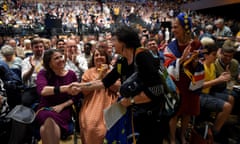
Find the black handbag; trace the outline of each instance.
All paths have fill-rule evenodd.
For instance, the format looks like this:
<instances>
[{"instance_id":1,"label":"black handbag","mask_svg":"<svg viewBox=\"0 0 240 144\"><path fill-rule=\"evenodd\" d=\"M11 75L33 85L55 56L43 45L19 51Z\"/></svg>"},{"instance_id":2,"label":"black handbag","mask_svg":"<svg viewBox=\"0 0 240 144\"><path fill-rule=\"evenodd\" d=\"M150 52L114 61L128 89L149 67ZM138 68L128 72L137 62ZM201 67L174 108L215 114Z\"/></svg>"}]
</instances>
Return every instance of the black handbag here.
<instances>
[{"instance_id":1,"label":"black handbag","mask_svg":"<svg viewBox=\"0 0 240 144\"><path fill-rule=\"evenodd\" d=\"M31 143L33 135L34 122L35 118L35 112L31 108L21 105L17 105L11 110L7 116L7 117L12 119L12 124L11 132L8 144L20 144Z\"/></svg>"},{"instance_id":2,"label":"black handbag","mask_svg":"<svg viewBox=\"0 0 240 144\"><path fill-rule=\"evenodd\" d=\"M132 74L127 80L123 82L120 88L120 92L121 96L126 97L133 97L138 94L143 90L143 84L141 80L138 75L138 72L136 72Z\"/></svg>"}]
</instances>

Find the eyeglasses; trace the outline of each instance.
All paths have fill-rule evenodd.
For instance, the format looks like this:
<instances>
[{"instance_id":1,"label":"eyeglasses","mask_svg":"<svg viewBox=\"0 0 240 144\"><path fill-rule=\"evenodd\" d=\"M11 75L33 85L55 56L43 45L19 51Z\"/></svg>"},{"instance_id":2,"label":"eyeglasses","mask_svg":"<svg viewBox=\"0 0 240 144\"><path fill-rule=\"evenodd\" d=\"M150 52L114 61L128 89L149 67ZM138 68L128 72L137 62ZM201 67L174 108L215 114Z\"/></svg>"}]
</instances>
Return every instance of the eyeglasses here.
<instances>
[{"instance_id":1,"label":"eyeglasses","mask_svg":"<svg viewBox=\"0 0 240 144\"><path fill-rule=\"evenodd\" d=\"M233 54L223 53L222 54L223 56L227 58L233 58Z\"/></svg>"}]
</instances>

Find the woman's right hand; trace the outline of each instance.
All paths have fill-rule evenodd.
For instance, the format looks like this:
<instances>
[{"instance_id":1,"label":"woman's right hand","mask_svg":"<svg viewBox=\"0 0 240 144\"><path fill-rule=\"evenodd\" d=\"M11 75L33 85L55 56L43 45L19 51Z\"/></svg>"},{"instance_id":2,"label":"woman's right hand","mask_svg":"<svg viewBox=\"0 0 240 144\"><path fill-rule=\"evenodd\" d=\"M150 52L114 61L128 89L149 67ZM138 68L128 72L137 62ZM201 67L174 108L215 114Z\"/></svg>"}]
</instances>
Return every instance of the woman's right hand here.
<instances>
[{"instance_id":1,"label":"woman's right hand","mask_svg":"<svg viewBox=\"0 0 240 144\"><path fill-rule=\"evenodd\" d=\"M191 48L192 48L190 44L184 49L184 50L181 57L180 58L180 63L182 63L188 59L189 55L191 52Z\"/></svg>"}]
</instances>

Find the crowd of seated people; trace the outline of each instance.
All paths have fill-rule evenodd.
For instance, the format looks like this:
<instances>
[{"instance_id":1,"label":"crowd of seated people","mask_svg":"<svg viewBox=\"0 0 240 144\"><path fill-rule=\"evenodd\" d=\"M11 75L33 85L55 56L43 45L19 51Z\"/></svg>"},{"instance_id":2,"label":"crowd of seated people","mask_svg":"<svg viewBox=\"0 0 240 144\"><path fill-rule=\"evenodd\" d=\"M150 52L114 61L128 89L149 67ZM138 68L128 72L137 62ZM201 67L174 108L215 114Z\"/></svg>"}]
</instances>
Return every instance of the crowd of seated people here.
<instances>
[{"instance_id":1,"label":"crowd of seated people","mask_svg":"<svg viewBox=\"0 0 240 144\"><path fill-rule=\"evenodd\" d=\"M40 102L43 106L35 109L40 109L54 105L52 111L60 112L65 107L69 108L72 104L78 103L77 114L81 108L80 104L85 98L85 93L89 94L89 92L82 92L83 96L77 100L68 98L72 95L76 95L67 90L71 82L81 82L83 77L86 82L86 75L84 73L97 64L92 62L98 53L102 56L107 53L106 59L102 63L109 62L109 69L112 69L118 56L115 52L112 36L114 29L120 26L133 27L137 28L142 47L146 47L148 40L155 39L158 46L158 50L166 54L173 43L177 41L177 45L182 48L181 55L176 54L176 61L179 58L182 63L188 58L187 54L183 57L181 57L193 39L204 40L206 37L211 38L214 44L206 45L202 44L206 49L210 47L208 52L204 53L203 64L207 64L209 57L212 56L211 65L216 73L204 83L203 87L211 90L204 91L199 95L193 94L192 101L184 99L183 104L176 116L170 120L170 135L169 140L172 144L176 143L177 136L183 144L187 141L184 134L192 116L201 114L202 108L209 109L217 113L213 130L215 136L218 136L224 123L228 119L230 114L240 114L237 109L240 101L238 91L233 90L233 85L239 85L239 60L237 56L239 52L239 26L236 31L238 21L231 23L233 20L189 12L184 13L183 17L178 16L179 12L185 10L180 10L174 2L164 1L163 3L150 1L141 4L137 3L130 3L130 5L125 5L119 2L102 3L102 5L95 1L74 1L62 3L58 1L51 2L45 1L38 2L28 1L22 1L18 7L10 9L0 16L1 21L5 24L14 20L14 25L24 25L35 24L36 22L44 24L44 20L46 12L62 19L63 25L66 29L72 29L71 33L67 33L43 35L33 34L24 35L24 33L18 34L0 36L1 56L1 61L7 64L10 69L21 79L24 85L23 91L21 97L21 104L32 108L33 105ZM53 135L56 141L64 137L68 129L57 120L59 118L48 119L44 117L41 121L42 117L37 119L42 127L40 129L40 134L44 143L48 143L49 139L44 128L50 126L57 131ZM57 95L69 97L55 103L53 98L53 104L46 104L44 99L48 97ZM93 32L81 33L85 29L84 25L91 26L91 24L95 24L99 29L98 33ZM66 70L74 73L73 79L67 83L61 83L63 79ZM189 93L180 81L175 80L183 97ZM51 72L46 74L47 80L41 82L38 75L44 68ZM218 107L212 107L207 104L206 95L216 100ZM182 120L182 132L175 137L178 120ZM52 54L48 54L49 63L43 61L46 53L53 49ZM167 27L170 31L170 39L165 40L165 33ZM185 28L186 24L184 23L185 15L188 16L188 28ZM47 81L50 76L54 76L52 81ZM64 68L60 69L62 61L64 61ZM104 53L97 50L104 47ZM189 104L184 104L185 102L193 104L195 108ZM165 25L168 21L172 25ZM64 73L58 74L58 70ZM113 101L117 101L114 96ZM39 115L44 115L40 111ZM83 25L79 28L80 23ZM186 75L182 76L187 79ZM38 7L37 11L34 7ZM206 71L210 69L206 67ZM211 79L215 77L215 81ZM79 123L83 127L83 123ZM80 127L77 131L81 131Z\"/></svg>"}]
</instances>

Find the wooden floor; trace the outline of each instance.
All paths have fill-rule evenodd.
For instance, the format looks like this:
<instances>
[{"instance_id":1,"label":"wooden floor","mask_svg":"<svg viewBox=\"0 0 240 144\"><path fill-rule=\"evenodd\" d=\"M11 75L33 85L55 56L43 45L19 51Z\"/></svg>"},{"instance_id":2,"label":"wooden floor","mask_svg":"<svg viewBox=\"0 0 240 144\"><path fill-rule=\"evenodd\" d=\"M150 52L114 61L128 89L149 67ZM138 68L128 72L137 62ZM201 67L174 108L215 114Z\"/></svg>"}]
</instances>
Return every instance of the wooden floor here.
<instances>
[{"instance_id":1,"label":"wooden floor","mask_svg":"<svg viewBox=\"0 0 240 144\"><path fill-rule=\"evenodd\" d=\"M80 137L78 136L77 135L77 140L78 141L74 142L74 135L71 135L68 139L64 140L62 140L61 139L60 144L82 144L81 141ZM38 144L42 144L42 143L41 139L38 143Z\"/></svg>"}]
</instances>

